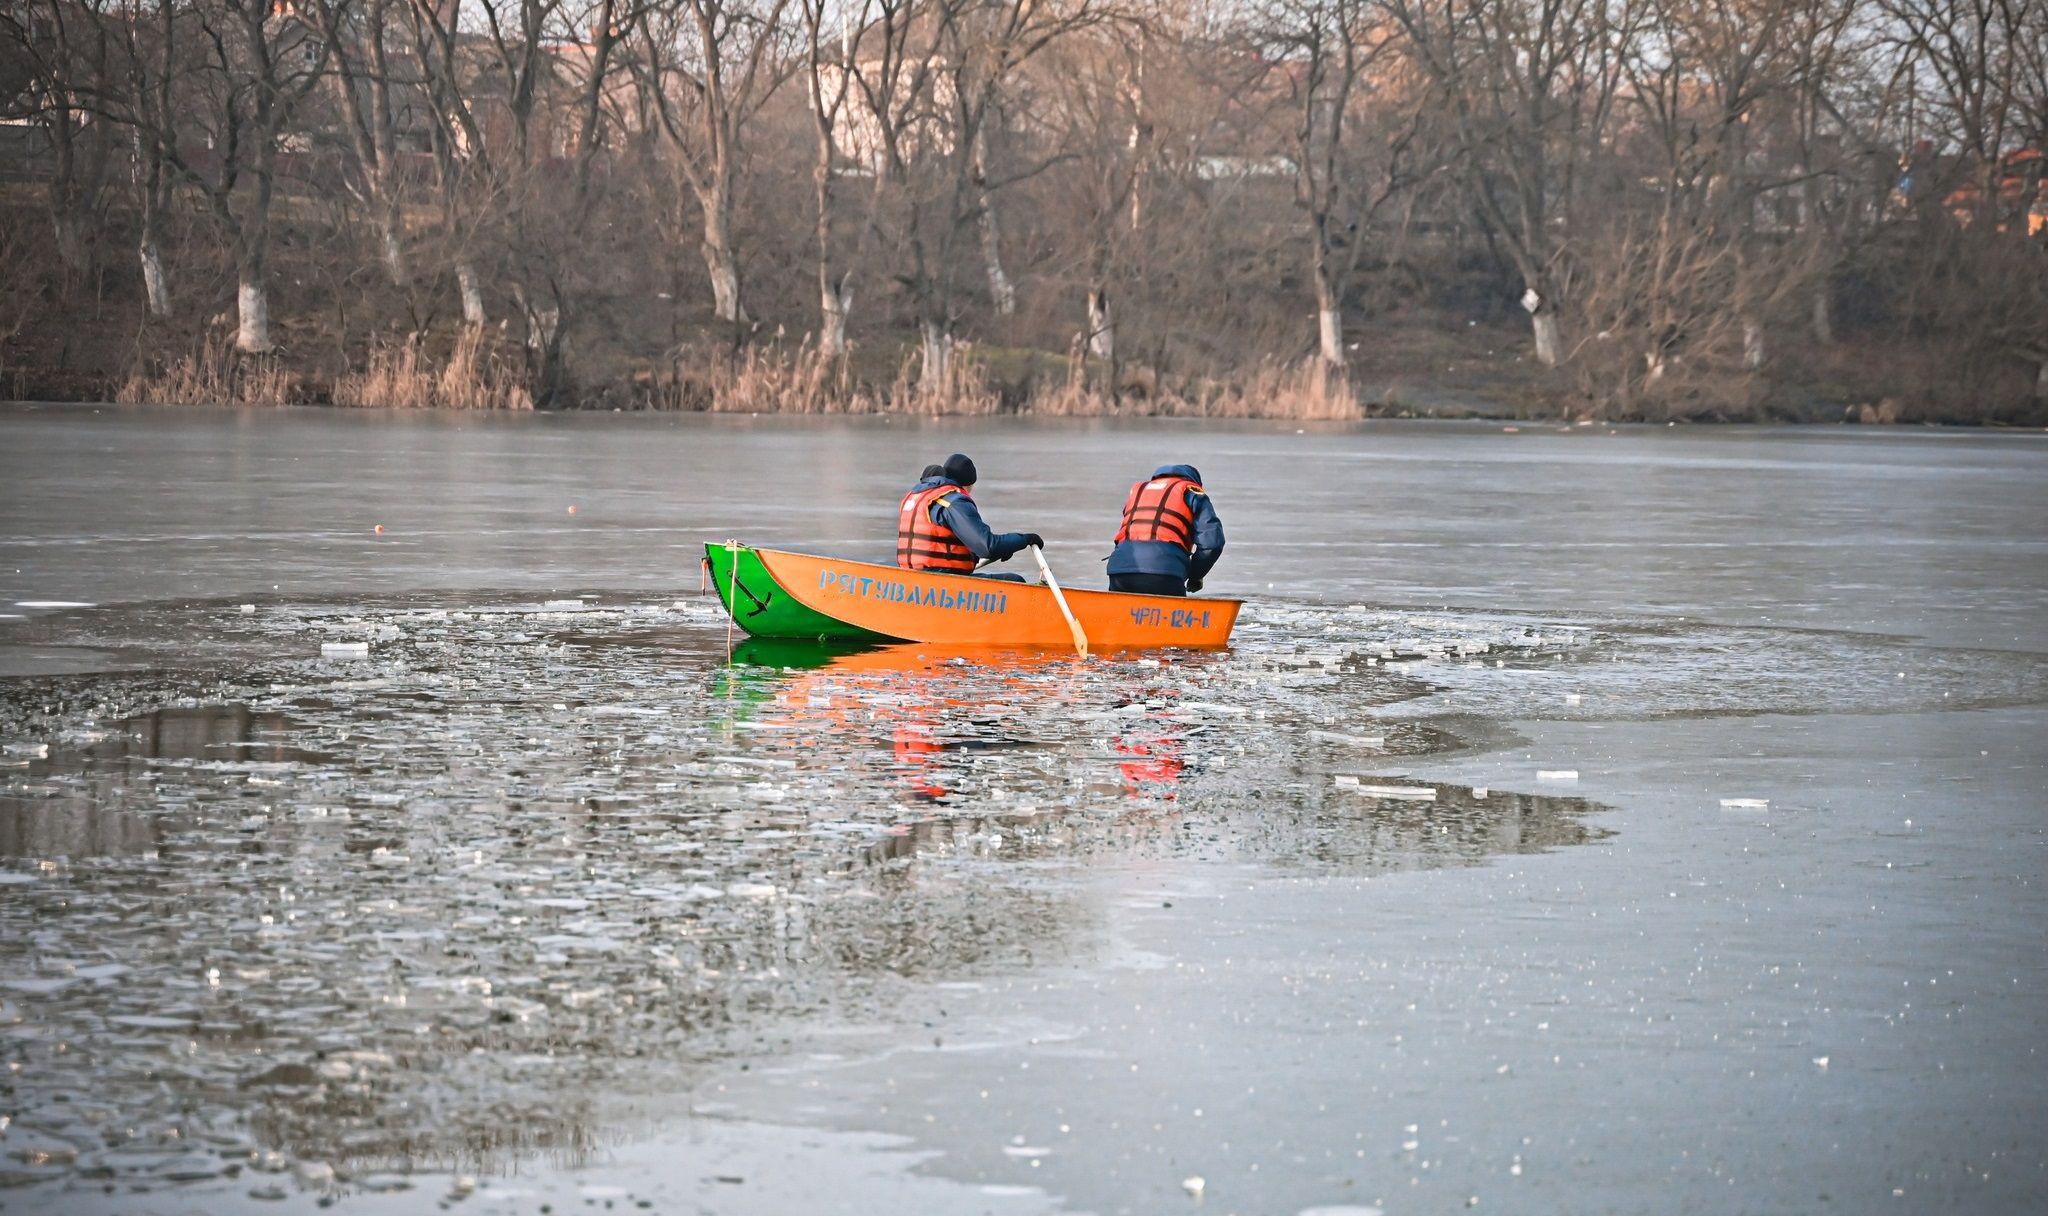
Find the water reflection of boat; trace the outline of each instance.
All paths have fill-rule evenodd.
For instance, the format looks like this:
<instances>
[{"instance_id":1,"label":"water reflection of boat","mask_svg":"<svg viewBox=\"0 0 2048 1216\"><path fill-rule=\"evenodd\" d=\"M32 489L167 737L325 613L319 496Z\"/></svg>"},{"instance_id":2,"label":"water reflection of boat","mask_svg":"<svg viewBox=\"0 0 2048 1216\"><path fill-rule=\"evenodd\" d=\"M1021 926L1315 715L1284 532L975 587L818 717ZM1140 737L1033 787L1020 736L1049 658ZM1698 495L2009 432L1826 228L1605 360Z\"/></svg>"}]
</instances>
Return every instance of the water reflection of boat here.
<instances>
[{"instance_id":1,"label":"water reflection of boat","mask_svg":"<svg viewBox=\"0 0 2048 1216\"><path fill-rule=\"evenodd\" d=\"M730 544L711 544L705 549L710 582L733 620L755 637L871 641L901 640L959 645L1068 647L1072 634L1051 590L1037 585L921 571ZM1095 650L1220 647L1228 643L1241 603L1230 599L1156 597L1104 591L1070 589L1066 600Z\"/></svg>"},{"instance_id":2,"label":"water reflection of boat","mask_svg":"<svg viewBox=\"0 0 2048 1216\"><path fill-rule=\"evenodd\" d=\"M727 676L727 692L743 691L752 726L804 741L807 747L835 740L834 761L856 767L886 754L887 765L914 799L936 801L960 794L978 756L1094 744L1093 738L1021 738L1014 724L1043 717L1030 713L1077 678L1068 654L1033 647L977 648L965 653L923 643L852 647L845 643L754 638L734 649L735 671ZM1170 800L1183 774L1185 725L1169 716L1115 716L1106 743L1129 796ZM1134 707L1166 695L1160 687L1119 687L1118 702ZM1006 769L1025 767L1018 761L1002 765Z\"/></svg>"}]
</instances>

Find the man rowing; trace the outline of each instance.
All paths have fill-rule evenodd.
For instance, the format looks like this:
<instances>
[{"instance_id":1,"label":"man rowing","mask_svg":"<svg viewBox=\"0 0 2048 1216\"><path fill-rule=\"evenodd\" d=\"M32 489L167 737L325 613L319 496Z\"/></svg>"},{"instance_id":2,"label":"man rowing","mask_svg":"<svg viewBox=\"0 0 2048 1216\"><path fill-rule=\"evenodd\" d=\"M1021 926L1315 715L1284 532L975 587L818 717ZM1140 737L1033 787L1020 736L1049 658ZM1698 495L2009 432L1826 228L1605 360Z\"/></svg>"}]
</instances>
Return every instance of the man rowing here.
<instances>
[{"instance_id":1,"label":"man rowing","mask_svg":"<svg viewBox=\"0 0 2048 1216\"><path fill-rule=\"evenodd\" d=\"M1163 596L1182 596L1201 590L1205 576L1220 557L1226 543L1220 519L1203 488L1199 472L1189 464L1160 466L1150 477L1135 484L1129 491L1107 568L1111 590Z\"/></svg>"},{"instance_id":2,"label":"man rowing","mask_svg":"<svg viewBox=\"0 0 2048 1216\"><path fill-rule=\"evenodd\" d=\"M994 533L982 519L970 492L978 477L971 458L956 452L941 465L927 467L921 480L904 496L899 509L897 566L913 570L972 575L980 562L1002 562L1029 547L1043 547L1043 539L1036 533ZM997 574L986 577L1022 582L1021 575Z\"/></svg>"}]
</instances>

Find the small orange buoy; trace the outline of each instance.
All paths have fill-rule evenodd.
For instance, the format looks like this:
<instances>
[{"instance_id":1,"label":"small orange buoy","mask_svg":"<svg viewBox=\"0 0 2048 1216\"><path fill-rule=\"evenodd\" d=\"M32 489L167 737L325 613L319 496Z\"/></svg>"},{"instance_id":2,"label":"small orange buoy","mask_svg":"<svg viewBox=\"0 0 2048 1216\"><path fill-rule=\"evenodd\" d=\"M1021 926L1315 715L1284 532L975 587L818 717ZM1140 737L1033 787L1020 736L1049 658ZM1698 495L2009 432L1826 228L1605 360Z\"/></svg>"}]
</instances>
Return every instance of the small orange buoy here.
<instances>
[{"instance_id":1,"label":"small orange buoy","mask_svg":"<svg viewBox=\"0 0 2048 1216\"><path fill-rule=\"evenodd\" d=\"M573 504L567 507L567 514L574 515L577 513L577 507Z\"/></svg>"},{"instance_id":2,"label":"small orange buoy","mask_svg":"<svg viewBox=\"0 0 2048 1216\"><path fill-rule=\"evenodd\" d=\"M384 526L380 524L373 527L373 534L380 535L384 533Z\"/></svg>"}]
</instances>

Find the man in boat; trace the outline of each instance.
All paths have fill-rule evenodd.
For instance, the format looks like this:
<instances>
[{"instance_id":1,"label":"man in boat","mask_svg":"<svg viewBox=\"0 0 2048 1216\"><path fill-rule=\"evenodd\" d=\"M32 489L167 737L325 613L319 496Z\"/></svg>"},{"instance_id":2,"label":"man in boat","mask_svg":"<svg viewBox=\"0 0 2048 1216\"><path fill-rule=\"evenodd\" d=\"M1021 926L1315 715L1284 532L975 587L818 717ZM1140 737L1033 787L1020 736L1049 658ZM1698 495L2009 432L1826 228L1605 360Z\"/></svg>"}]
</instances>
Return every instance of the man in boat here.
<instances>
[{"instance_id":1,"label":"man in boat","mask_svg":"<svg viewBox=\"0 0 2048 1216\"><path fill-rule=\"evenodd\" d=\"M1225 537L1219 517L1204 490L1198 470L1186 463L1163 466L1130 489L1107 567L1111 590L1163 596L1181 596L1197 592L1224 549Z\"/></svg>"},{"instance_id":2,"label":"man in boat","mask_svg":"<svg viewBox=\"0 0 2048 1216\"><path fill-rule=\"evenodd\" d=\"M978 475L972 459L956 452L941 465L927 467L922 478L906 495L900 504L897 564L906 569L973 575L979 562L1003 562L1028 547L1043 547L1043 539L1036 533L994 533L983 520L970 494ZM1021 582L1021 575L996 573L985 577Z\"/></svg>"}]
</instances>

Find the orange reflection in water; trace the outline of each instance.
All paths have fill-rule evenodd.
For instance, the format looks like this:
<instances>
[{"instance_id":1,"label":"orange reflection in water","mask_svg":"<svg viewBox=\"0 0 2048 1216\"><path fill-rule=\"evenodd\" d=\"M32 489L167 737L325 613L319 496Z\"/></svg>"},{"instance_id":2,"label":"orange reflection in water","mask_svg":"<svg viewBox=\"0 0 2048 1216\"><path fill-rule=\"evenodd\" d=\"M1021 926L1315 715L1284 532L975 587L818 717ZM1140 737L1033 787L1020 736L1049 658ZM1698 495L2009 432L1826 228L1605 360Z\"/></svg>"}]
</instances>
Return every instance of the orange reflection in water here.
<instances>
[{"instance_id":1,"label":"orange reflection in water","mask_svg":"<svg viewBox=\"0 0 2048 1216\"><path fill-rule=\"evenodd\" d=\"M957 795L965 761L976 753L1037 746L1055 741L1022 737L1030 721L1041 720L1049 700L1080 706L1103 691L1100 681L1086 681L1074 657L1060 650L994 648L964 651L919 643L840 653L786 646L742 648L740 661L783 667L793 677L775 691L762 708L806 747L829 743L832 738L888 740L891 769L913 799L933 802ZM1183 728L1170 718L1155 714L1114 717L1105 723L1123 789L1132 797L1172 800L1186 766ZM1150 687L1115 689L1120 705L1178 695L1154 681Z\"/></svg>"}]
</instances>

